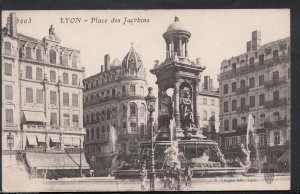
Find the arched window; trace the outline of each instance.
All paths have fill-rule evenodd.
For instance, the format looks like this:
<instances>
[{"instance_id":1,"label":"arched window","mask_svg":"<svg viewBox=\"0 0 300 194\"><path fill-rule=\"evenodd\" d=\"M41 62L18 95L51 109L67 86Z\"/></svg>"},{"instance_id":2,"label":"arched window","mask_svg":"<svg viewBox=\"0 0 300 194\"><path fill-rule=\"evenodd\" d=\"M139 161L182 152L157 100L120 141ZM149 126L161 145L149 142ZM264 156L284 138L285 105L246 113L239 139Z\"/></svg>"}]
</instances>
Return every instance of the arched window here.
<instances>
[{"instance_id":1,"label":"arched window","mask_svg":"<svg viewBox=\"0 0 300 194\"><path fill-rule=\"evenodd\" d=\"M98 123L100 120L100 116L98 111L96 114L96 119Z\"/></svg>"},{"instance_id":2,"label":"arched window","mask_svg":"<svg viewBox=\"0 0 300 194\"><path fill-rule=\"evenodd\" d=\"M122 116L125 117L127 116L127 110L126 105L123 105L122 110Z\"/></svg>"},{"instance_id":3,"label":"arched window","mask_svg":"<svg viewBox=\"0 0 300 194\"><path fill-rule=\"evenodd\" d=\"M141 104L140 111L140 117L144 117L145 115L145 105L143 104Z\"/></svg>"},{"instance_id":4,"label":"arched window","mask_svg":"<svg viewBox=\"0 0 300 194\"><path fill-rule=\"evenodd\" d=\"M9 42L4 42L4 54L10 56L11 56L11 43Z\"/></svg>"},{"instance_id":5,"label":"arched window","mask_svg":"<svg viewBox=\"0 0 300 194\"><path fill-rule=\"evenodd\" d=\"M30 47L26 47L25 51L26 55L26 58L31 59L31 48Z\"/></svg>"},{"instance_id":6,"label":"arched window","mask_svg":"<svg viewBox=\"0 0 300 194\"><path fill-rule=\"evenodd\" d=\"M134 103L133 102L130 106L130 116L136 116L136 107Z\"/></svg>"},{"instance_id":7,"label":"arched window","mask_svg":"<svg viewBox=\"0 0 300 194\"><path fill-rule=\"evenodd\" d=\"M111 113L109 109L107 111L107 115L106 119L109 120L110 120L110 115L111 117L110 113Z\"/></svg>"},{"instance_id":8,"label":"arched window","mask_svg":"<svg viewBox=\"0 0 300 194\"><path fill-rule=\"evenodd\" d=\"M111 114L113 119L116 118L116 109L114 108L113 107L112 112Z\"/></svg>"},{"instance_id":9,"label":"arched window","mask_svg":"<svg viewBox=\"0 0 300 194\"><path fill-rule=\"evenodd\" d=\"M105 119L105 111L103 110L101 114L101 120L104 121Z\"/></svg>"},{"instance_id":10,"label":"arched window","mask_svg":"<svg viewBox=\"0 0 300 194\"><path fill-rule=\"evenodd\" d=\"M50 50L50 63L55 64L56 64L56 52L54 50Z\"/></svg>"},{"instance_id":11,"label":"arched window","mask_svg":"<svg viewBox=\"0 0 300 194\"><path fill-rule=\"evenodd\" d=\"M41 49L37 49L36 52L36 60L38 61L42 61L42 54Z\"/></svg>"}]
</instances>

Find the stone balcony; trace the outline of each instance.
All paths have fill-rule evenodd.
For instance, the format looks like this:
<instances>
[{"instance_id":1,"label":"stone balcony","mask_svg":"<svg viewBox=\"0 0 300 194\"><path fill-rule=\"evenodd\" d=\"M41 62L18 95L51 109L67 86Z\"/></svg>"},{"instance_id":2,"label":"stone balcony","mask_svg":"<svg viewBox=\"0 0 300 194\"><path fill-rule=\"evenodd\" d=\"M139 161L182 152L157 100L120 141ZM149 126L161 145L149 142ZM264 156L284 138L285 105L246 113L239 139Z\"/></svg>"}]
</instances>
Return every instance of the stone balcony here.
<instances>
[{"instance_id":1,"label":"stone balcony","mask_svg":"<svg viewBox=\"0 0 300 194\"><path fill-rule=\"evenodd\" d=\"M283 85L287 83L286 81L286 77L281 77L281 78L277 80L273 80L265 81L264 86L264 88L268 89L274 87L281 85Z\"/></svg>"},{"instance_id":2,"label":"stone balcony","mask_svg":"<svg viewBox=\"0 0 300 194\"><path fill-rule=\"evenodd\" d=\"M248 112L249 110L249 106L247 105L248 106L238 107L236 109L236 113L240 114L241 113Z\"/></svg>"},{"instance_id":3,"label":"stone balcony","mask_svg":"<svg viewBox=\"0 0 300 194\"><path fill-rule=\"evenodd\" d=\"M137 100L135 99L140 100L144 100L145 98L145 96L139 95L131 95L127 94L125 95L119 95L111 96L107 96L103 98L96 99L91 102L84 102L84 107L86 107L94 105L100 104L111 101L116 100L132 99Z\"/></svg>"},{"instance_id":4,"label":"stone balcony","mask_svg":"<svg viewBox=\"0 0 300 194\"><path fill-rule=\"evenodd\" d=\"M278 100L276 100L266 101L265 104L265 108L270 109L270 108L274 108L282 106L286 106L287 104L287 98L282 98Z\"/></svg>"},{"instance_id":5,"label":"stone balcony","mask_svg":"<svg viewBox=\"0 0 300 194\"><path fill-rule=\"evenodd\" d=\"M23 125L23 131L30 132L42 132L57 133L61 133L78 134L86 134L85 128L73 127L56 127L44 125Z\"/></svg>"},{"instance_id":6,"label":"stone balcony","mask_svg":"<svg viewBox=\"0 0 300 194\"><path fill-rule=\"evenodd\" d=\"M236 89L236 93L237 95L247 93L249 92L249 87L248 86L243 88L238 88Z\"/></svg>"}]
</instances>

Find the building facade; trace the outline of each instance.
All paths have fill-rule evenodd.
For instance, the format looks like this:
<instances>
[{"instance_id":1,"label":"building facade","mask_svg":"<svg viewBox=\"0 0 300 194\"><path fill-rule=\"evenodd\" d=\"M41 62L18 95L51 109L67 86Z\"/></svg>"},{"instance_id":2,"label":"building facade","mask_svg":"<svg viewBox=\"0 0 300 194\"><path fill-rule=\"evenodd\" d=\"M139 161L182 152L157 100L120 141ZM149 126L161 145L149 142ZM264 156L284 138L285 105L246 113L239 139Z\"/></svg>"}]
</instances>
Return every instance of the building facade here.
<instances>
[{"instance_id":1,"label":"building facade","mask_svg":"<svg viewBox=\"0 0 300 194\"><path fill-rule=\"evenodd\" d=\"M213 80L209 78L211 77L209 76L204 76L202 87L202 88L198 94L198 98L200 99L197 106L199 106L200 110L200 117L201 121L200 123L200 127L203 132L203 135L207 136L208 139L212 139L218 142L219 142L218 136L220 123L219 122L219 111L220 113L219 104L219 89L213 88Z\"/></svg>"},{"instance_id":2,"label":"building facade","mask_svg":"<svg viewBox=\"0 0 300 194\"><path fill-rule=\"evenodd\" d=\"M107 170L111 168L111 162L116 153L127 155L130 157L137 158L139 141L148 139L147 124L147 116L145 96L147 95L147 87L146 74L140 54L136 52L132 46L130 50L121 62L117 59L110 63L110 55L105 55L104 62L104 69L101 65L101 72L97 74L87 78L83 81L84 85L84 125L87 130L85 145L86 154L90 164L94 167L96 176L100 175L107 174Z\"/></svg>"},{"instance_id":3,"label":"building facade","mask_svg":"<svg viewBox=\"0 0 300 194\"><path fill-rule=\"evenodd\" d=\"M252 41L247 42L247 52L223 61L221 65L221 73L219 78L220 88L220 124L221 122L220 134L222 138L222 148L224 153L228 155L233 155L236 148L241 144L247 146L246 140L247 122L249 114L252 114L254 118L254 133L250 134L248 144L251 152L250 157L252 161L258 161L258 165L265 163L276 163L278 158L282 156L285 152L289 150L290 140L290 114L291 96L290 90L291 86L290 75L290 37L261 45L260 31L254 31L252 34Z\"/></svg>"},{"instance_id":4,"label":"building facade","mask_svg":"<svg viewBox=\"0 0 300 194\"><path fill-rule=\"evenodd\" d=\"M16 17L15 13L11 13L8 19L7 26L2 29L2 62L3 66L2 79L2 91L3 95L2 100L2 146L4 153L8 150L18 151L25 153L25 157L30 168L44 170L38 166L41 163L35 163L37 166L30 166L32 161L38 158L47 158L52 152L61 153L55 156L57 161L64 160L69 156L62 154L68 152L79 153L81 143L82 148L83 146L85 131L83 127L83 87L82 82L84 73L84 69L80 64L80 51L62 46L60 38L55 33L53 26L49 27L49 34L41 40L36 39L17 32ZM14 145L8 143L8 137L13 138ZM80 156L76 153L73 159L78 162ZM50 169L55 169L54 164L48 162ZM70 168L79 168L75 162ZM39 175L39 170L33 172Z\"/></svg>"}]
</instances>

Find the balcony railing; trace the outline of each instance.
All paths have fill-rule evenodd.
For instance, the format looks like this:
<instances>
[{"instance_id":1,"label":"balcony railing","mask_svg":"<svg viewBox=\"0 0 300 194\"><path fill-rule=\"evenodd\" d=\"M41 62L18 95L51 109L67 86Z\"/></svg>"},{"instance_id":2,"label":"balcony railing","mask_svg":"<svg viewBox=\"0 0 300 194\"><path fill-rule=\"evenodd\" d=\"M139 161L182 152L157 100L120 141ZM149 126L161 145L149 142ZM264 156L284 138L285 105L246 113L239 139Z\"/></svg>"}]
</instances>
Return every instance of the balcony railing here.
<instances>
[{"instance_id":1,"label":"balcony railing","mask_svg":"<svg viewBox=\"0 0 300 194\"><path fill-rule=\"evenodd\" d=\"M131 139L140 139L144 137L145 136L143 136L140 134L119 134L118 137L120 140Z\"/></svg>"},{"instance_id":2,"label":"balcony railing","mask_svg":"<svg viewBox=\"0 0 300 194\"><path fill-rule=\"evenodd\" d=\"M252 71L256 69L259 69L272 66L277 64L286 62L290 61L290 59L289 55L285 54L287 55L283 55L264 60L263 64L260 64L260 62L257 62L252 65L245 64L245 66L240 67L234 70L227 71L220 74L221 77L234 76L239 74L246 73Z\"/></svg>"},{"instance_id":3,"label":"balcony railing","mask_svg":"<svg viewBox=\"0 0 300 194\"><path fill-rule=\"evenodd\" d=\"M261 124L260 126L265 128L268 129L276 129L284 127L288 126L287 125L287 120L285 119L280 119L282 120L272 121L274 122L267 121Z\"/></svg>"},{"instance_id":4,"label":"balcony railing","mask_svg":"<svg viewBox=\"0 0 300 194\"><path fill-rule=\"evenodd\" d=\"M116 95L114 96L107 96L104 98L102 98L87 102L84 102L84 106L89 106L99 104L110 101L114 100L131 99L143 99L141 100L145 99L145 96L139 95Z\"/></svg>"},{"instance_id":5,"label":"balcony railing","mask_svg":"<svg viewBox=\"0 0 300 194\"><path fill-rule=\"evenodd\" d=\"M84 134L86 133L85 128L73 127L56 127L45 125L23 125L23 130L26 131L41 132L39 131L50 132L56 132L73 133L77 133Z\"/></svg>"},{"instance_id":6,"label":"balcony railing","mask_svg":"<svg viewBox=\"0 0 300 194\"><path fill-rule=\"evenodd\" d=\"M265 104L265 108L269 109L271 108L283 106L287 105L287 100L286 98L282 98L278 100L276 100L266 101Z\"/></svg>"},{"instance_id":7,"label":"balcony railing","mask_svg":"<svg viewBox=\"0 0 300 194\"><path fill-rule=\"evenodd\" d=\"M281 77L280 79L276 80L265 81L264 85L264 89L265 87L266 89L281 85L286 84L286 77Z\"/></svg>"},{"instance_id":8,"label":"balcony railing","mask_svg":"<svg viewBox=\"0 0 300 194\"><path fill-rule=\"evenodd\" d=\"M249 106L247 105L248 106L238 107L237 106L236 111L238 114L241 113L248 112L249 110Z\"/></svg>"},{"instance_id":9,"label":"balcony railing","mask_svg":"<svg viewBox=\"0 0 300 194\"><path fill-rule=\"evenodd\" d=\"M249 91L249 87L247 86L248 87L241 88L237 88L236 91L237 96L239 94L248 93Z\"/></svg>"}]
</instances>

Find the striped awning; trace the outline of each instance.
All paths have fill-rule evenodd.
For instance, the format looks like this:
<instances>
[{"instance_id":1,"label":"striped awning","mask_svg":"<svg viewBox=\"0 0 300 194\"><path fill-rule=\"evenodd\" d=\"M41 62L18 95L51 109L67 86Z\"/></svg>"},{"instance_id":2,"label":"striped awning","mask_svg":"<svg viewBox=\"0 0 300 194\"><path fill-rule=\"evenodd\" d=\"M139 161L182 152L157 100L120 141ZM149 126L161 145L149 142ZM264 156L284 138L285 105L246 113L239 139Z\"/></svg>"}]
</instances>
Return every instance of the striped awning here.
<instances>
[{"instance_id":1,"label":"striped awning","mask_svg":"<svg viewBox=\"0 0 300 194\"><path fill-rule=\"evenodd\" d=\"M43 143L47 142L46 141L45 136L43 135L37 135L37 138L38 142Z\"/></svg>"},{"instance_id":2,"label":"striped awning","mask_svg":"<svg viewBox=\"0 0 300 194\"><path fill-rule=\"evenodd\" d=\"M23 112L25 117L25 118L27 122L38 122L47 123L47 120L46 120L44 112L37 112L25 111Z\"/></svg>"},{"instance_id":3,"label":"striped awning","mask_svg":"<svg viewBox=\"0 0 300 194\"><path fill-rule=\"evenodd\" d=\"M73 137L73 146L80 146L80 138L76 137Z\"/></svg>"},{"instance_id":4,"label":"striped awning","mask_svg":"<svg viewBox=\"0 0 300 194\"><path fill-rule=\"evenodd\" d=\"M37 146L35 145L37 145L36 136L27 136L27 140L29 145Z\"/></svg>"},{"instance_id":5,"label":"striped awning","mask_svg":"<svg viewBox=\"0 0 300 194\"><path fill-rule=\"evenodd\" d=\"M59 136L55 135L50 135L50 138L53 143L60 143L60 139Z\"/></svg>"},{"instance_id":6,"label":"striped awning","mask_svg":"<svg viewBox=\"0 0 300 194\"><path fill-rule=\"evenodd\" d=\"M64 145L72 146L73 142L72 144L72 137L64 137L63 139Z\"/></svg>"}]
</instances>

